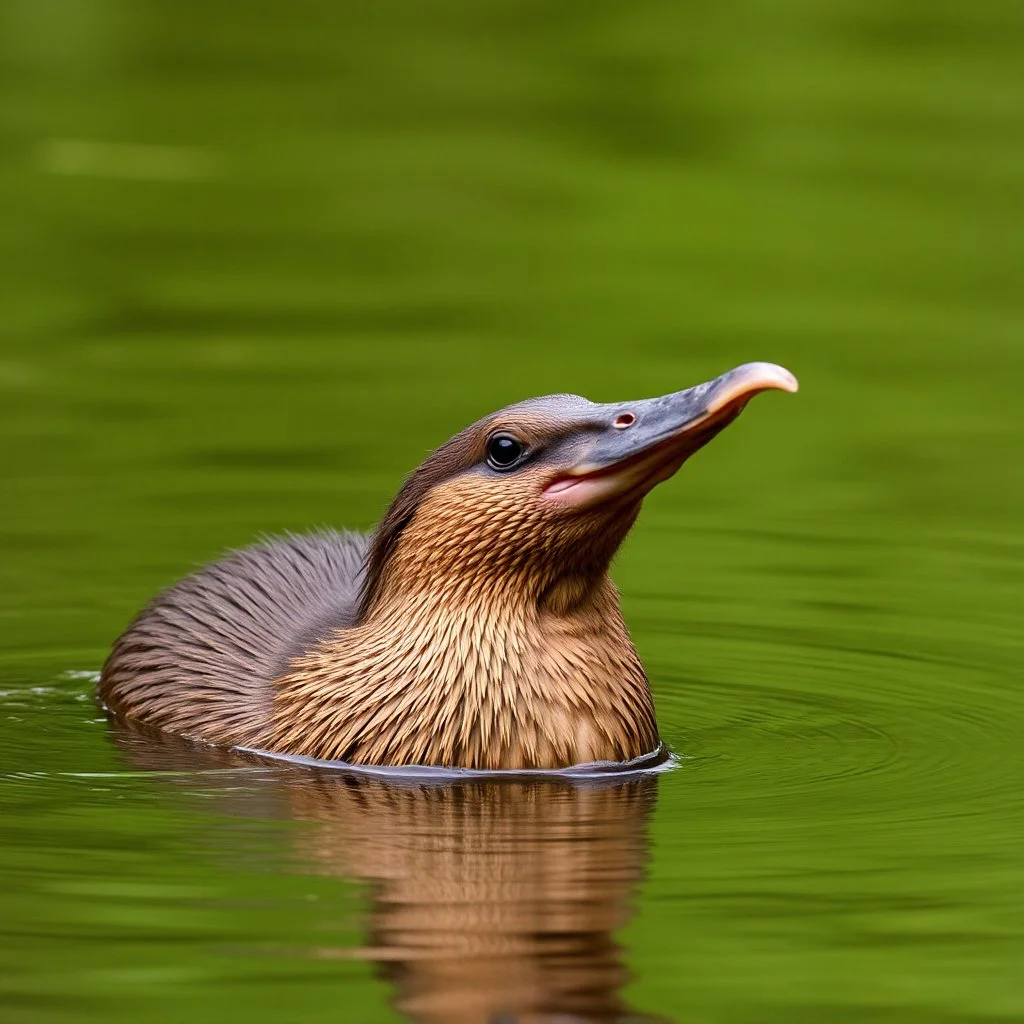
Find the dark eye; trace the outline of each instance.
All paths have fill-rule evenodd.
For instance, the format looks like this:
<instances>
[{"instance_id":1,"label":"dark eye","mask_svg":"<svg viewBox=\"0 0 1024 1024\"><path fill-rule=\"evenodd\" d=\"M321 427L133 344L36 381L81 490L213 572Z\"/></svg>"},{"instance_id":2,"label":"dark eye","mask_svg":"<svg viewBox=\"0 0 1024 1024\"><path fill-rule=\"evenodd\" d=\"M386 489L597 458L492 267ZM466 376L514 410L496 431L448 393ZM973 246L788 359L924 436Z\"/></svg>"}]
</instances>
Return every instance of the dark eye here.
<instances>
[{"instance_id":1,"label":"dark eye","mask_svg":"<svg viewBox=\"0 0 1024 1024\"><path fill-rule=\"evenodd\" d=\"M490 438L487 447L487 460L492 469L501 471L511 469L522 460L526 452L525 446L518 439L506 434L497 434Z\"/></svg>"}]
</instances>

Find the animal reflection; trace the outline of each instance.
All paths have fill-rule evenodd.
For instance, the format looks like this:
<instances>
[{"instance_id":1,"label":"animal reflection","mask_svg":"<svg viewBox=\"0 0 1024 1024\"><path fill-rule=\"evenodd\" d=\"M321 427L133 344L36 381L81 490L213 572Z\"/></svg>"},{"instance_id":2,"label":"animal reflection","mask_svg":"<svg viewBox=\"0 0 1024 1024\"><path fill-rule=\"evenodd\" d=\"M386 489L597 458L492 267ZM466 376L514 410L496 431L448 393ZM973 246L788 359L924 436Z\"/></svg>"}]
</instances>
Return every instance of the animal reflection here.
<instances>
[{"instance_id":1,"label":"animal reflection","mask_svg":"<svg viewBox=\"0 0 1024 1024\"><path fill-rule=\"evenodd\" d=\"M600 785L550 781L461 781L445 785L401 783L332 771L282 769L269 772L264 785L224 794L223 812L258 817L284 817L317 825L296 833L297 854L316 872L366 883L373 893L366 943L361 950L318 948L316 956L368 958L394 986L394 1006L418 1024L582 1024L586 1022L639 1022L618 993L629 976L614 935L628 920L647 854L647 826L656 795L656 776L635 777ZM142 734L122 727L116 738L135 767L155 771L250 765L226 751L196 750L173 738ZM190 776L186 784L194 792L198 776Z\"/></svg>"}]
</instances>

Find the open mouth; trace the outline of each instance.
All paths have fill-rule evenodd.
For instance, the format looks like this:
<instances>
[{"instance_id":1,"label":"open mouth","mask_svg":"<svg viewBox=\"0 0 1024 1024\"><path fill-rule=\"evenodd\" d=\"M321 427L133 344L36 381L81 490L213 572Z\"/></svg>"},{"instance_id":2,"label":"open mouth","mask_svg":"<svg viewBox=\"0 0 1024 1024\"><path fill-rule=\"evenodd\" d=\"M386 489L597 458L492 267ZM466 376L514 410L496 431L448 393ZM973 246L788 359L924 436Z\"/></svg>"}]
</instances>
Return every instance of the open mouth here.
<instances>
[{"instance_id":1,"label":"open mouth","mask_svg":"<svg viewBox=\"0 0 1024 1024\"><path fill-rule=\"evenodd\" d=\"M557 476L544 487L544 497L578 507L587 507L607 501L637 500L659 483L672 476L689 457L705 445L736 418L754 395L766 390L797 391L797 380L790 372L775 364L755 363L742 366L709 383L664 398L635 403L616 420L616 430L623 439L636 427L637 433L632 442L609 443L607 452L597 451L599 461L590 461ZM618 423L623 415L631 417L628 430L622 430Z\"/></svg>"}]
</instances>

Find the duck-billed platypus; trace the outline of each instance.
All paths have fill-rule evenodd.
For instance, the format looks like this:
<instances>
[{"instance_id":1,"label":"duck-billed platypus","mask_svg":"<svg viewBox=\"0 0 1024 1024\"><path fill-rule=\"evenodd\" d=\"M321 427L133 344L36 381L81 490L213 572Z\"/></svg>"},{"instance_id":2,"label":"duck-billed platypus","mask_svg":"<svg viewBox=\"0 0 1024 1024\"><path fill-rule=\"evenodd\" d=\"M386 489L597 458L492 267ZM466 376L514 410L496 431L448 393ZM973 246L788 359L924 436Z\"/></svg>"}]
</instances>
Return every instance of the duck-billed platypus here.
<instances>
[{"instance_id":1,"label":"duck-billed platypus","mask_svg":"<svg viewBox=\"0 0 1024 1024\"><path fill-rule=\"evenodd\" d=\"M214 743L370 765L426 764L483 769L554 769L591 761L628 761L658 749L659 737L648 679L626 629L608 567L648 493L735 418L753 395L767 389L797 390L795 377L775 364L751 362L704 384L654 399L599 405L572 394L530 399L486 417L447 441L410 475L373 535L329 532L284 537L234 553L174 585L145 608L116 643L103 669L99 691L106 708L121 716Z\"/></svg>"}]
</instances>

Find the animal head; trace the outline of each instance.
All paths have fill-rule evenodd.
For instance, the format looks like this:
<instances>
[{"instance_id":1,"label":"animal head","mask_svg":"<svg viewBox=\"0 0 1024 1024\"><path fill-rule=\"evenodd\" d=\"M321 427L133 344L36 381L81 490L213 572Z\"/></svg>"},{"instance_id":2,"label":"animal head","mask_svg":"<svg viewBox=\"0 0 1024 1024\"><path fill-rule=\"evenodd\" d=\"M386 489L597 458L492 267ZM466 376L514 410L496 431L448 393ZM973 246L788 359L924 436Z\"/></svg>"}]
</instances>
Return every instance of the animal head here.
<instances>
[{"instance_id":1,"label":"animal head","mask_svg":"<svg viewBox=\"0 0 1024 1024\"><path fill-rule=\"evenodd\" d=\"M517 595L570 608L601 577L635 519L645 494L677 471L685 461L735 418L754 394L769 389L797 391L793 374L774 364L750 362L706 383L657 398L598 405L574 394L528 399L479 420L446 442L409 477L376 531L366 562L360 615L369 615L383 594L398 591Z\"/></svg>"}]
</instances>

